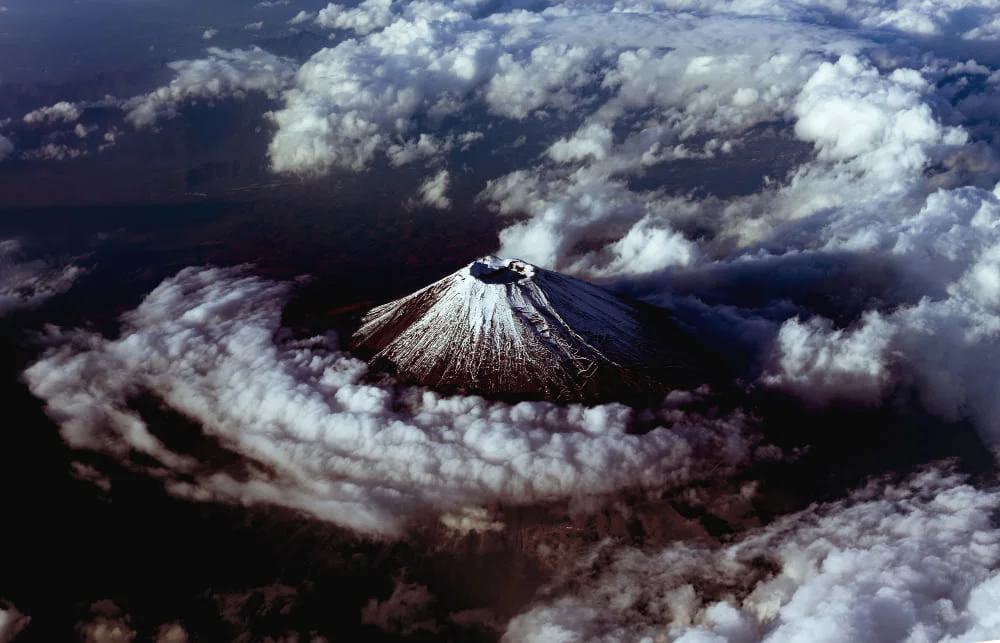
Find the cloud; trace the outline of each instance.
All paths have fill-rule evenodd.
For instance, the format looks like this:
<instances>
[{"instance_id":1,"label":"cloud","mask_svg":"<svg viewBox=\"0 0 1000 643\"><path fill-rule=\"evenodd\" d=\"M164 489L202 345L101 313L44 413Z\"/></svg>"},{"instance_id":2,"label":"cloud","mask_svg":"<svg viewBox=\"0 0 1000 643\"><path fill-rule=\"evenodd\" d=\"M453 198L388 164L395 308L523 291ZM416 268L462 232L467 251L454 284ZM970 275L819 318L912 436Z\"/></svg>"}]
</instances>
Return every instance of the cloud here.
<instances>
[{"instance_id":1,"label":"cloud","mask_svg":"<svg viewBox=\"0 0 1000 643\"><path fill-rule=\"evenodd\" d=\"M272 165L277 171L314 172L336 167L361 170L392 145L412 145L406 136L414 127L414 117L426 110L439 119L455 113L461 108L460 96L482 76L482 68L491 64L487 36L461 33L461 26L454 23L422 19L412 22L401 21L362 40L347 40L335 47L320 51L302 66L296 77L296 85L285 94L285 107L273 114L278 130L270 146ZM461 42L447 42L461 36Z\"/></svg>"},{"instance_id":2,"label":"cloud","mask_svg":"<svg viewBox=\"0 0 1000 643\"><path fill-rule=\"evenodd\" d=\"M21 157L23 160L38 161L63 161L69 159L74 159L88 155L85 149L74 148L64 144L52 143L48 143L38 148L21 152Z\"/></svg>"},{"instance_id":3,"label":"cloud","mask_svg":"<svg viewBox=\"0 0 1000 643\"><path fill-rule=\"evenodd\" d=\"M202 38L205 40L210 40L214 38L219 32L219 30L214 28L210 28L203 31Z\"/></svg>"},{"instance_id":4,"label":"cloud","mask_svg":"<svg viewBox=\"0 0 1000 643\"><path fill-rule=\"evenodd\" d=\"M880 402L892 383L891 362L891 349L894 327L882 317L870 312L857 327L851 330L833 329L829 320L816 317L805 323L796 318L785 322L779 331L777 343L779 362L774 373L766 375L762 380L769 385L788 390L815 404L826 404L835 399L848 399L870 403Z\"/></svg>"},{"instance_id":5,"label":"cloud","mask_svg":"<svg viewBox=\"0 0 1000 643\"><path fill-rule=\"evenodd\" d=\"M260 31L263 27L263 21L258 21L254 22L248 23L243 27L244 30L251 31Z\"/></svg>"},{"instance_id":6,"label":"cloud","mask_svg":"<svg viewBox=\"0 0 1000 643\"><path fill-rule=\"evenodd\" d=\"M714 130L738 130L786 113L798 88L829 51L854 51L859 45L830 30L793 28L726 18L702 21L655 12L606 14L597 20L592 12L567 6L543 15L518 12L475 18L467 7L424 3L366 3L350 11L336 4L321 12L318 22L359 31L363 37L347 40L317 53L300 69L295 86L285 94L286 106L274 114L278 129L269 147L273 168L282 172L321 172L334 167L362 171L382 155L432 137L442 141L463 133L463 117L483 106L492 117L514 121L560 115L595 114L588 128L550 151L555 161L580 161L598 149L602 167L590 173L591 181L607 182L608 175L640 171L658 161L728 149L722 140L698 143L695 152L681 144L681 139ZM631 137L609 162L610 127L624 113L641 113L655 106L669 111L664 123ZM766 47L731 36L754 29L773 32ZM738 88L739 104L731 104L732 83L749 80L771 86ZM775 56L769 45L777 41L790 53ZM692 60L705 67L690 75L683 72ZM691 124L668 125L671 119L691 115ZM700 127L701 107L716 111ZM563 131L569 120L553 122L550 132ZM760 79L754 79L756 65L767 65ZM703 92L700 101L683 92ZM795 65L800 56L808 56L807 64ZM603 137L598 144L590 140L592 133ZM454 123L442 131L436 127L443 122ZM769 108L767 98L778 104Z\"/></svg>"},{"instance_id":7,"label":"cloud","mask_svg":"<svg viewBox=\"0 0 1000 643\"><path fill-rule=\"evenodd\" d=\"M84 272L82 268L74 265L54 266L40 259L32 260L25 258L21 243L14 239L0 240L0 317L18 309L35 306L55 295L67 291Z\"/></svg>"},{"instance_id":8,"label":"cloud","mask_svg":"<svg viewBox=\"0 0 1000 643\"><path fill-rule=\"evenodd\" d=\"M1000 589L1000 533L991 518L1000 506L1000 492L994 487L981 490L943 467L933 467L898 484L874 482L841 501L820 505L782 518L729 544L717 548L682 542L658 551L643 551L604 543L580 559L543 593L548 598L510 623L504 641L609 641L666 640L688 643L699 641L949 641L981 641L995 635L1000 623L994 605Z\"/></svg>"},{"instance_id":9,"label":"cloud","mask_svg":"<svg viewBox=\"0 0 1000 643\"><path fill-rule=\"evenodd\" d=\"M787 68L795 58L761 60L763 68L742 70L718 89L732 94L736 78L782 76L787 89L749 90L771 97L733 119L713 107L707 111L694 107L702 99L725 105L721 95L713 96L711 81L693 87L706 96L674 96L685 87L683 81L671 80L669 93L662 97L635 95L641 88L629 89L607 103L572 136L557 140L546 152L555 164L544 164L530 171L521 170L491 182L482 195L502 212L527 213L531 216L501 232L501 252L586 275L637 274L671 266L690 267L714 242L731 240L744 245L770 238L780 226L811 216L825 208L878 203L877 209L925 194L924 170L965 145L967 134L959 128L944 126L927 98L928 84L917 71L899 69L885 76L852 54L839 57L836 62L824 62L808 54L796 61L796 74ZM797 139L814 144L815 158L796 169L786 181L749 196L730 200L671 198L653 191L638 192L622 176L639 175L671 158L700 157L739 167L740 132L757 123L775 119L792 121ZM684 109L683 117L646 128L619 144L611 141L612 122L594 119L620 118L622 110L647 109L655 105L658 110ZM621 54L622 76L656 88L649 62L631 54ZM693 57L679 68L656 63L663 79L689 76L702 65L721 65L717 54L709 64ZM699 153L663 144L678 142L678 124L692 136L730 136L733 140L710 138ZM704 248L698 249L685 236L670 234L682 227L699 227ZM603 250L580 255L577 249L613 235ZM636 263L630 265L620 251L623 243L629 244ZM648 234L652 227L674 242L664 243ZM754 61L744 52L738 59L743 66ZM665 57L680 56L679 50L671 50Z\"/></svg>"},{"instance_id":10,"label":"cloud","mask_svg":"<svg viewBox=\"0 0 1000 643\"><path fill-rule=\"evenodd\" d=\"M829 208L862 204L915 203L960 174L959 168L976 157L990 171L1000 171L1000 164L979 152L957 115L937 91L947 73L925 57L887 51L876 29L893 28L907 33L960 35L969 29L969 15L958 21L963 5L909 3L895 10L873 5L838 9L804 1L765 7L742 2L590 3L552 3L537 12L468 3L447 6L432 2L368 2L351 8L333 3L319 14L318 23L358 34L317 53L302 68L274 118L277 130L270 144L271 167L280 172L322 172L333 168L364 171L385 155L393 164L415 157L447 162L454 149L444 143L482 124L499 125L490 136L511 135L511 140L490 140L493 147L509 144L529 121L545 119L545 154L533 165L500 170L481 195L481 200L520 219L502 232L499 252L579 275L606 278L690 268L740 247L767 240L783 226ZM721 175L728 166L737 174L763 170L742 151L766 139L778 159L795 151L804 158L761 178L760 189L728 199L672 194L654 181L679 161L697 161ZM830 27L824 13L842 16L876 30ZM924 176L935 165L956 168L931 182Z\"/></svg>"},{"instance_id":11,"label":"cloud","mask_svg":"<svg viewBox=\"0 0 1000 643\"><path fill-rule=\"evenodd\" d=\"M300 10L295 16L287 21L288 24L293 25L297 25L312 21L316 17L316 13L304 10Z\"/></svg>"},{"instance_id":12,"label":"cloud","mask_svg":"<svg viewBox=\"0 0 1000 643\"><path fill-rule=\"evenodd\" d=\"M412 520L479 507L491 502L528 503L600 496L628 487L660 488L734 471L755 459L753 429L740 413L711 419L670 404L650 417L656 429L641 435L629 433L634 411L617 404L592 407L526 402L511 405L467 396L447 397L418 388L399 389L364 382L365 364L337 350L332 337L292 340L280 328L281 310L290 288L231 269L186 269L154 290L136 310L126 315L122 337L110 341L82 331L52 331L53 348L23 375L34 394L43 400L69 446L106 452L127 460L132 449L161 462L149 472L163 478L172 492L197 499L284 504L365 533L396 533ZM206 470L189 455L175 452L129 403L144 393L199 424L221 446L248 458L247 471Z\"/></svg>"},{"instance_id":13,"label":"cloud","mask_svg":"<svg viewBox=\"0 0 1000 643\"><path fill-rule=\"evenodd\" d=\"M815 144L820 160L839 161L864 158L865 169L879 179L894 179L902 173L917 173L927 165L929 151L936 145L959 146L967 142L967 134L962 129L943 127L924 98L930 88L928 82L919 71L912 69L897 69L886 76L854 56L846 56L833 63L824 63L803 87L795 108L797 119L794 130L801 139Z\"/></svg>"},{"instance_id":14,"label":"cloud","mask_svg":"<svg viewBox=\"0 0 1000 643\"><path fill-rule=\"evenodd\" d=\"M1000 188L991 192L973 187L934 192L917 211L863 210L853 213L836 212L822 218L811 235L798 239L810 245L797 248L813 255L846 250L868 257L881 257L897 270L902 301L888 310L870 310L848 329L835 329L823 319L786 321L779 332L774 370L764 378L772 384L790 387L812 398L875 398L893 387L914 385L928 409L949 420L972 419L990 444L1000 443L1000 425L995 390L1000 347L997 318L1000 300Z\"/></svg>"},{"instance_id":15,"label":"cloud","mask_svg":"<svg viewBox=\"0 0 1000 643\"><path fill-rule=\"evenodd\" d=\"M392 0L365 0L356 7L349 9L340 4L332 3L318 12L316 23L325 28L351 30L360 35L365 35L386 26L391 22L393 15L391 10Z\"/></svg>"},{"instance_id":16,"label":"cloud","mask_svg":"<svg viewBox=\"0 0 1000 643\"><path fill-rule=\"evenodd\" d=\"M74 123L81 117L81 111L78 105L66 101L62 101L53 105L40 108L28 113L23 117L23 121L27 124L32 125L51 125L57 123Z\"/></svg>"},{"instance_id":17,"label":"cloud","mask_svg":"<svg viewBox=\"0 0 1000 643\"><path fill-rule=\"evenodd\" d=\"M241 99L249 92L261 92L274 97L289 83L295 72L294 66L289 60L275 56L260 48L226 50L210 47L207 58L178 61L168 64L176 74L171 83L148 94L137 96L122 102L122 107L127 121L137 128L152 126L159 119L176 117L179 106L190 101L200 100Z\"/></svg>"},{"instance_id":18,"label":"cloud","mask_svg":"<svg viewBox=\"0 0 1000 643\"><path fill-rule=\"evenodd\" d=\"M362 36L320 51L303 66L275 119L278 129L269 147L273 168L279 171L320 172L333 167L363 171L383 153L395 159L393 151L460 134L464 115L481 106L494 118L516 121L562 114L548 131L563 134L547 148L548 162L529 169L533 184L524 182L524 170L495 180L483 195L501 210L530 215L530 220L508 228L501 239L501 251L553 267L592 276L653 270L692 262L698 253L675 232L673 209L659 194L632 190L627 180L673 160L731 155L747 130L765 122L798 120L799 140L815 144L819 162L856 160L876 181L875 172L917 172L934 158L930 150L964 143L962 130L942 126L923 98L928 86L915 71L896 70L886 77L856 55L867 43L831 29L722 17L672 16L652 11L595 16L566 6L560 12L495 14L480 19L459 9L415 3L358 7L366 24ZM757 215L736 216L752 209L778 220L804 216L822 205L819 196L802 203L802 193L821 189L831 196L844 186L821 185L804 169L788 190L735 206L719 234L759 237ZM866 132L826 132L822 122L850 102L858 109L871 104ZM569 255L571 249L593 245L589 237L606 234L615 229L623 246L585 257ZM673 249L654 260L660 238L674 238ZM582 208L562 197L568 190L587 194ZM738 34L764 30L769 36L747 40ZM872 157L884 143L881 168ZM349 14L339 6L331 13L340 19ZM430 153L439 158L450 150L442 146ZM447 130L434 130L442 122L456 123ZM636 268L629 268L628 256L636 257Z\"/></svg>"},{"instance_id":19,"label":"cloud","mask_svg":"<svg viewBox=\"0 0 1000 643\"><path fill-rule=\"evenodd\" d=\"M13 605L5 601L0 601L0 643L9 643L15 640L18 634L27 626L31 619L30 617L22 613Z\"/></svg>"},{"instance_id":20,"label":"cloud","mask_svg":"<svg viewBox=\"0 0 1000 643\"><path fill-rule=\"evenodd\" d=\"M429 177L421 184L418 190L419 202L425 205L439 209L447 209L451 204L451 200L447 197L447 193L450 182L450 178L448 170L441 170L436 174Z\"/></svg>"},{"instance_id":21,"label":"cloud","mask_svg":"<svg viewBox=\"0 0 1000 643\"><path fill-rule=\"evenodd\" d=\"M804 23L821 23L840 24L847 28L862 31L887 31L891 37L898 35L961 37L968 31L974 31L984 24L989 24L993 17L992 6L988 0L931 0L903 0L891 3L867 2L832 4L819 0L801 0L787 3L767 4L745 0L725 0L721 2L710 0L666 0L658 4L661 8L698 13L726 13L763 16ZM649 5L641 0L626 0L616 4L621 10L640 9Z\"/></svg>"},{"instance_id":22,"label":"cloud","mask_svg":"<svg viewBox=\"0 0 1000 643\"><path fill-rule=\"evenodd\" d=\"M191 639L186 631L179 623L170 623L161 626L154 643L186 643Z\"/></svg>"},{"instance_id":23,"label":"cloud","mask_svg":"<svg viewBox=\"0 0 1000 643\"><path fill-rule=\"evenodd\" d=\"M92 616L90 621L78 624L77 628L82 638L85 643L128 643L136 638L137 632L132 626L130 617L126 614L111 600L103 600L93 604L90 609Z\"/></svg>"}]
</instances>

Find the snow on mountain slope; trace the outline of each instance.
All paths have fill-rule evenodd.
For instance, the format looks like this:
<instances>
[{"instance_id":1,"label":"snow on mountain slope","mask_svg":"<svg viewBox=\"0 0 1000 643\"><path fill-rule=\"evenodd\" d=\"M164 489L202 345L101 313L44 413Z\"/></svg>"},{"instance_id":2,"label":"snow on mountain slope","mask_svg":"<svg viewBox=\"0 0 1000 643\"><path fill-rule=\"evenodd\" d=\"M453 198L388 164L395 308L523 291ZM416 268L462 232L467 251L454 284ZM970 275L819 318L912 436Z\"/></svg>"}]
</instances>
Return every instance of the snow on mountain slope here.
<instances>
[{"instance_id":1,"label":"snow on mountain slope","mask_svg":"<svg viewBox=\"0 0 1000 643\"><path fill-rule=\"evenodd\" d=\"M562 401L591 401L661 393L675 386L698 385L698 352L692 340L677 329L668 313L622 297L591 284L520 261L487 256L411 295L370 310L352 339L352 347L368 357L374 371L391 373L403 381L480 393L536 397Z\"/></svg>"}]
</instances>

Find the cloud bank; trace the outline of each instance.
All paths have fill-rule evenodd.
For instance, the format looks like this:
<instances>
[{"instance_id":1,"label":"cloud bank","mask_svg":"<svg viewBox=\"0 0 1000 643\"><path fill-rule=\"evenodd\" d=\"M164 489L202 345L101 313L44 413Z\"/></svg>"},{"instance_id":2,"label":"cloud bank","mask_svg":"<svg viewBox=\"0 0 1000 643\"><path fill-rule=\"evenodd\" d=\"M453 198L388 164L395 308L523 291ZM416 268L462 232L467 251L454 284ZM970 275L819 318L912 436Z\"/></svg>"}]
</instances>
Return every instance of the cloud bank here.
<instances>
[{"instance_id":1,"label":"cloud bank","mask_svg":"<svg viewBox=\"0 0 1000 643\"><path fill-rule=\"evenodd\" d=\"M503 164L479 198L500 213L526 217L500 233L500 253L583 276L608 278L695 267L725 256L735 247L766 241L787 225L834 207L910 208L949 179L947 173L931 183L925 175L934 165L962 163L973 141L935 85L949 73L934 58L888 53L876 30L834 28L817 14L818 5L794 3L771 9L738 3L639 3L543 4L533 10L417 2L395 3L369 1L352 8L331 4L318 15L318 25L355 34L317 53L301 67L274 118L277 129L270 146L271 165L278 172L364 171L385 159L394 165L416 161L448 164L456 138L499 125L483 142L494 146L510 144L522 125L545 121L542 155L528 166L509 170ZM760 190L737 198L694 198L636 185L682 161L747 170L741 153L769 128L778 130L774 151L812 148L812 153L786 175L765 176ZM899 29L906 33L949 33L960 7L912 5L890 11L871 4L862 15L847 7L842 14L862 27Z\"/></svg>"},{"instance_id":2,"label":"cloud bank","mask_svg":"<svg viewBox=\"0 0 1000 643\"><path fill-rule=\"evenodd\" d=\"M1000 533L992 517L1000 506L998 489L978 489L943 467L933 467L899 484L873 483L842 501L817 506L783 518L724 547L714 549L692 544L678 544L653 553L601 544L549 588L551 599L514 619L508 626L504 641L675 641L679 643L712 642L846 641L869 642L905 641L974 642L995 638L1000 622L995 606L1000 595Z\"/></svg>"}]
</instances>

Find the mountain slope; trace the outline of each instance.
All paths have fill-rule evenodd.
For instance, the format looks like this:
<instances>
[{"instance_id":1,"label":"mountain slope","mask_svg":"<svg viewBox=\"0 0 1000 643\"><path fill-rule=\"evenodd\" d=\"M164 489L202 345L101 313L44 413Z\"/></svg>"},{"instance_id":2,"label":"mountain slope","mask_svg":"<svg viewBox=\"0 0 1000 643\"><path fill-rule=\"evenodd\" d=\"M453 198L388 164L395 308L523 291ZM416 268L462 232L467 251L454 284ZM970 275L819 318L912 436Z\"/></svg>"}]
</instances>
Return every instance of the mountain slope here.
<instances>
[{"instance_id":1,"label":"mountain slope","mask_svg":"<svg viewBox=\"0 0 1000 643\"><path fill-rule=\"evenodd\" d=\"M516 260L507 261L490 255L417 292L369 311L352 340L352 347L368 359L373 371L390 373L402 380L442 388L489 394L536 397L560 401L591 401L661 394L673 386L697 386L699 351L691 339L679 331L667 312L635 302L588 283Z\"/></svg>"}]
</instances>

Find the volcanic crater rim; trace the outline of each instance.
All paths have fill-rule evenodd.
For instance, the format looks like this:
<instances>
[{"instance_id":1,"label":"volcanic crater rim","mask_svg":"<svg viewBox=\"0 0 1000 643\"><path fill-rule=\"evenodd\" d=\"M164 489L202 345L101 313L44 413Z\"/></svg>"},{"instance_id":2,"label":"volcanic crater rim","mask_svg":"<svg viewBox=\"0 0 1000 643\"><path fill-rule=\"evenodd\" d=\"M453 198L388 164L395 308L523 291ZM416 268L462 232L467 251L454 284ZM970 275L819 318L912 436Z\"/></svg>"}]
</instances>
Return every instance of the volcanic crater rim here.
<instances>
[{"instance_id":1,"label":"volcanic crater rim","mask_svg":"<svg viewBox=\"0 0 1000 643\"><path fill-rule=\"evenodd\" d=\"M494 256L489 254L474 261L468 266L468 273L474 278L485 283L494 284L508 284L534 277L536 268L531 264L518 259L506 259Z\"/></svg>"}]
</instances>

